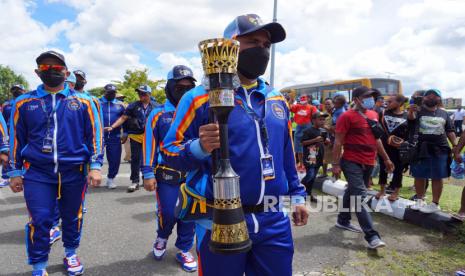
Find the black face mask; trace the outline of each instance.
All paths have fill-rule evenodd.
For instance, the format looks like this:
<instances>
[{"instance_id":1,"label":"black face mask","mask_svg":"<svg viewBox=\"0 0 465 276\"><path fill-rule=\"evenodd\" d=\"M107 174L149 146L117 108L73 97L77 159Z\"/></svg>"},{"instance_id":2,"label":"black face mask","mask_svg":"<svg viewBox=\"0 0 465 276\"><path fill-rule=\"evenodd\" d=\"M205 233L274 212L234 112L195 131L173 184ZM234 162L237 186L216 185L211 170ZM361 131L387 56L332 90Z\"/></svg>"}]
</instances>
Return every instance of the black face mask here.
<instances>
[{"instance_id":1,"label":"black face mask","mask_svg":"<svg viewBox=\"0 0 465 276\"><path fill-rule=\"evenodd\" d=\"M115 99L116 95L116 93L105 93L105 98L109 101L113 101Z\"/></svg>"},{"instance_id":2,"label":"black face mask","mask_svg":"<svg viewBox=\"0 0 465 276\"><path fill-rule=\"evenodd\" d=\"M434 107L440 103L435 99L426 99L428 100L424 100L424 104L428 107Z\"/></svg>"},{"instance_id":3,"label":"black face mask","mask_svg":"<svg viewBox=\"0 0 465 276\"><path fill-rule=\"evenodd\" d=\"M83 89L86 83L85 81L76 81L75 88L73 89L78 90L79 90Z\"/></svg>"},{"instance_id":4,"label":"black face mask","mask_svg":"<svg viewBox=\"0 0 465 276\"><path fill-rule=\"evenodd\" d=\"M48 71L43 71L39 73L39 76L42 81L46 86L54 88L60 86L65 80L65 74L62 72L57 71L53 70L46 70Z\"/></svg>"},{"instance_id":5,"label":"black face mask","mask_svg":"<svg viewBox=\"0 0 465 276\"><path fill-rule=\"evenodd\" d=\"M23 94L22 90L18 89L14 89L12 92L13 97L16 98Z\"/></svg>"},{"instance_id":6,"label":"black face mask","mask_svg":"<svg viewBox=\"0 0 465 276\"><path fill-rule=\"evenodd\" d=\"M238 71L245 77L249 79L256 79L265 73L270 56L270 50L267 48L255 47L244 50L239 53L238 67Z\"/></svg>"},{"instance_id":7,"label":"black face mask","mask_svg":"<svg viewBox=\"0 0 465 276\"><path fill-rule=\"evenodd\" d=\"M177 85L177 84L176 80L172 80L172 79L167 81L167 83L165 87L165 93L170 102L175 106L177 106L180 100L185 93L191 89L195 87L196 86L192 83L193 84L188 86L182 85Z\"/></svg>"}]
</instances>

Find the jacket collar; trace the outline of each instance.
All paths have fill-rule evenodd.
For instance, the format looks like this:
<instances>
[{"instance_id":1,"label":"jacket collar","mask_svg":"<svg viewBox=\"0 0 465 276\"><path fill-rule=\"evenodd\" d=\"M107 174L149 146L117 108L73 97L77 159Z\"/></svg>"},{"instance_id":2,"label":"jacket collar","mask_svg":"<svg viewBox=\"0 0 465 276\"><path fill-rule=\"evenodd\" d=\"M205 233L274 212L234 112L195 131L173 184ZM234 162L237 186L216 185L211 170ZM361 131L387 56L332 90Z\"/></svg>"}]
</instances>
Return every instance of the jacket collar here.
<instances>
[{"instance_id":1,"label":"jacket collar","mask_svg":"<svg viewBox=\"0 0 465 276\"><path fill-rule=\"evenodd\" d=\"M175 111L176 109L176 108L167 98L164 104L164 108L166 112L168 112Z\"/></svg>"},{"instance_id":2,"label":"jacket collar","mask_svg":"<svg viewBox=\"0 0 465 276\"><path fill-rule=\"evenodd\" d=\"M37 96L40 98L44 97L52 93L46 91L43 84L42 84L38 86L36 92L37 90ZM56 93L56 94L60 94L64 96L64 97L68 97L70 93L70 92L68 84L65 83L64 85L64 89Z\"/></svg>"}]
</instances>

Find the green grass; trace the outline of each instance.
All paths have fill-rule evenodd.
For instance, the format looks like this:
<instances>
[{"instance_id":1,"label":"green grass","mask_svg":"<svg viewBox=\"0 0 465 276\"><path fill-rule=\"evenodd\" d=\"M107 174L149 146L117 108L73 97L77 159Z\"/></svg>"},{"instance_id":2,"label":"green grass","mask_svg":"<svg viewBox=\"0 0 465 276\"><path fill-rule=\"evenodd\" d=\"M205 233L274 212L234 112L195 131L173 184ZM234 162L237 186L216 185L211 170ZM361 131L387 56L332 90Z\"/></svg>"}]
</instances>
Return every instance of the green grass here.
<instances>
[{"instance_id":1,"label":"green grass","mask_svg":"<svg viewBox=\"0 0 465 276\"><path fill-rule=\"evenodd\" d=\"M443 244L437 248L430 251L405 252L387 249L367 253L361 252L357 254L358 260L351 264L363 270L363 275L452 275L454 271L465 268L465 244L453 242L456 240L443 241Z\"/></svg>"}]
</instances>

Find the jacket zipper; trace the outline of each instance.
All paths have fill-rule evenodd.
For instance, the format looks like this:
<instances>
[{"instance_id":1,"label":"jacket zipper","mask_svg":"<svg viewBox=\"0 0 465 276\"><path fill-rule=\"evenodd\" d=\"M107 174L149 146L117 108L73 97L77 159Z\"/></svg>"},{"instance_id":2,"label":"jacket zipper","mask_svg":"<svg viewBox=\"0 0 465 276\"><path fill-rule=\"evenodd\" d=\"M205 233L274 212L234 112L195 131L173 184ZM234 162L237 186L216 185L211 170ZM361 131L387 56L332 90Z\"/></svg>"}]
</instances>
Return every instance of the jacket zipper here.
<instances>
[{"instance_id":1,"label":"jacket zipper","mask_svg":"<svg viewBox=\"0 0 465 276\"><path fill-rule=\"evenodd\" d=\"M259 148L260 154L260 158L264 156L264 151L261 139L259 123L255 120L253 120L255 125L256 134L257 142ZM263 177L263 173L261 171L261 190L259 199L256 205L260 204L263 200L265 187L265 182ZM249 94L245 88L244 90L248 106L253 110L252 103L251 105L250 97L253 92ZM261 167L261 159L260 161L260 169Z\"/></svg>"},{"instance_id":2,"label":"jacket zipper","mask_svg":"<svg viewBox=\"0 0 465 276\"><path fill-rule=\"evenodd\" d=\"M58 169L58 161L57 142L57 133L58 125L56 113L57 113L56 110L53 114L54 126L53 136L54 160L55 165L54 172L57 173ZM55 108L56 104L56 94L52 94L52 113Z\"/></svg>"},{"instance_id":3,"label":"jacket zipper","mask_svg":"<svg viewBox=\"0 0 465 276\"><path fill-rule=\"evenodd\" d=\"M107 126L111 126L113 124L111 124L110 109L110 102L108 102L108 115L109 125ZM110 136L110 132L108 132L107 137L109 140Z\"/></svg>"}]
</instances>

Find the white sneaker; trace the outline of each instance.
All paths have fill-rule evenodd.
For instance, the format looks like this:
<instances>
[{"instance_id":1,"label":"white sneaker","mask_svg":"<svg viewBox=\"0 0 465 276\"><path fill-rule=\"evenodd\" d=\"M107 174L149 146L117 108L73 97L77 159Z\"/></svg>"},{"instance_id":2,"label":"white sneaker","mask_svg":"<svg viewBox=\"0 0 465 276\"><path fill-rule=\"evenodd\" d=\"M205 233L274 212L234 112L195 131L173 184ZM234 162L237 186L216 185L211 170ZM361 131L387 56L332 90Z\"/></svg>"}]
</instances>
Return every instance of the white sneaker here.
<instances>
[{"instance_id":1,"label":"white sneaker","mask_svg":"<svg viewBox=\"0 0 465 276\"><path fill-rule=\"evenodd\" d=\"M187 272L193 272L197 270L197 263L194 258L192 254L190 252L186 252L180 251L176 254L176 260L180 263L183 270Z\"/></svg>"},{"instance_id":2,"label":"white sneaker","mask_svg":"<svg viewBox=\"0 0 465 276\"><path fill-rule=\"evenodd\" d=\"M107 188L112 189L114 189L118 186L114 183L114 179L112 178L108 178L106 183L107 187Z\"/></svg>"},{"instance_id":3,"label":"white sneaker","mask_svg":"<svg viewBox=\"0 0 465 276\"><path fill-rule=\"evenodd\" d=\"M386 245L385 241L384 243L380 238L375 238L375 239L370 242L369 242L367 247L371 249L375 249L383 247L387 246Z\"/></svg>"},{"instance_id":4,"label":"white sneaker","mask_svg":"<svg viewBox=\"0 0 465 276\"><path fill-rule=\"evenodd\" d=\"M435 203L432 203L428 204L419 209L421 213L427 213L427 214L439 212L441 210L439 206Z\"/></svg>"},{"instance_id":5,"label":"white sneaker","mask_svg":"<svg viewBox=\"0 0 465 276\"><path fill-rule=\"evenodd\" d=\"M422 199L417 199L416 201L415 199L415 204L410 206L410 209L417 211L424 207L426 204L426 202Z\"/></svg>"},{"instance_id":6,"label":"white sneaker","mask_svg":"<svg viewBox=\"0 0 465 276\"><path fill-rule=\"evenodd\" d=\"M1 179L0 182L0 188L6 187L9 186L9 180L7 179Z\"/></svg>"},{"instance_id":7,"label":"white sneaker","mask_svg":"<svg viewBox=\"0 0 465 276\"><path fill-rule=\"evenodd\" d=\"M161 260L164 255L166 251L167 241L167 239L165 239L157 237L157 238L153 246L153 254L156 260Z\"/></svg>"}]
</instances>

